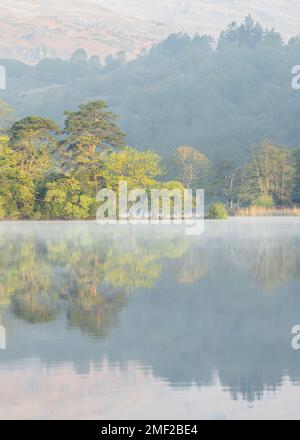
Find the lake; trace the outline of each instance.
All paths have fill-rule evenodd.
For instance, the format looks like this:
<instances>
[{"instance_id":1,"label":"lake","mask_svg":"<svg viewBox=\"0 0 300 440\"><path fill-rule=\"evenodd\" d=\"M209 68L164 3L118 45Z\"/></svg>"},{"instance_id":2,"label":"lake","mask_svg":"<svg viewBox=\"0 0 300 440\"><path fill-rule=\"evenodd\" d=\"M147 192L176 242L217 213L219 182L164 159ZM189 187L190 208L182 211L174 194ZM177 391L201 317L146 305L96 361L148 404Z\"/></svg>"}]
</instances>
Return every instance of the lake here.
<instances>
[{"instance_id":1,"label":"lake","mask_svg":"<svg viewBox=\"0 0 300 440\"><path fill-rule=\"evenodd\" d=\"M300 218L248 219L244 218L225 221L206 221L203 235L188 237L181 226L102 226L90 222L0 223L0 324L6 329L6 350L0 350L0 419L7 419L221 419L258 418L300 418L300 351L292 349L292 327L300 323Z\"/></svg>"}]
</instances>

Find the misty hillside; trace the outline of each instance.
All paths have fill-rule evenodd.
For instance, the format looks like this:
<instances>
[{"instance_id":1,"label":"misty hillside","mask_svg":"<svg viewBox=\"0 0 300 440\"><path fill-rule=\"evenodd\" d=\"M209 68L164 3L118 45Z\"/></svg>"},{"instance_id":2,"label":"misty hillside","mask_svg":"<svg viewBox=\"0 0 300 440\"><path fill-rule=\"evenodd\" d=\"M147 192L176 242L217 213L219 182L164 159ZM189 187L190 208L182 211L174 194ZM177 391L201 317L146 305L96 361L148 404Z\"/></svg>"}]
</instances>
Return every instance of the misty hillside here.
<instances>
[{"instance_id":1,"label":"misty hillside","mask_svg":"<svg viewBox=\"0 0 300 440\"><path fill-rule=\"evenodd\" d=\"M286 39L299 31L300 4L298 0L258 0L241 2L240 0L219 0L212 2L208 0L148 0L144 2L137 0L28 0L0 0L0 57L12 57L29 63L36 62L47 56L67 58L77 47L82 47L90 54L96 54L103 59L110 54L115 54L121 50L126 52L128 59L134 58L142 49L162 40L172 33L177 32L208 34L215 36L231 21L240 21L251 12L264 26L271 28L276 27Z\"/></svg>"},{"instance_id":2,"label":"misty hillside","mask_svg":"<svg viewBox=\"0 0 300 440\"><path fill-rule=\"evenodd\" d=\"M170 32L163 26L153 23L146 18L110 9L109 2L104 2L97 0L66 0L62 1L54 0L19 0L12 3L11 0L0 0L0 56L13 58L30 63L34 63L45 57L57 57L68 58L78 47L82 47L90 54L96 54L103 59L110 54L115 54L120 50L125 51L129 59L135 57L144 47L148 47L159 41Z\"/></svg>"},{"instance_id":3,"label":"misty hillside","mask_svg":"<svg viewBox=\"0 0 300 440\"><path fill-rule=\"evenodd\" d=\"M167 156L171 150L181 144L188 144L199 148L212 159L231 157L242 160L250 146L268 138L281 144L295 147L300 146L300 93L291 88L291 67L300 63L300 38L293 38L286 44L276 32L264 30L248 18L243 26L232 26L222 33L216 47L207 36L191 38L186 35L173 35L136 60L124 64L124 59L112 60L104 67L80 52L70 62L59 60L44 60L35 67L12 61L1 61L7 66L8 80L8 89L0 95L16 108L18 118L30 114L49 116L62 123L64 109L75 109L77 105L92 99L104 99L120 117L121 126L127 134L127 143L143 148L152 148Z\"/></svg>"},{"instance_id":4,"label":"misty hillside","mask_svg":"<svg viewBox=\"0 0 300 440\"><path fill-rule=\"evenodd\" d=\"M198 32L211 34L215 36L231 21L240 21L250 13L254 16L265 26L271 28L276 27L276 29L282 33L285 38L299 32L300 5L298 0L254 0L250 1L230 0L149 0L146 3L139 0L98 0L99 3L117 11L125 11L128 13L138 14L150 20L163 23L169 26L172 32L186 32L193 34Z\"/></svg>"}]
</instances>

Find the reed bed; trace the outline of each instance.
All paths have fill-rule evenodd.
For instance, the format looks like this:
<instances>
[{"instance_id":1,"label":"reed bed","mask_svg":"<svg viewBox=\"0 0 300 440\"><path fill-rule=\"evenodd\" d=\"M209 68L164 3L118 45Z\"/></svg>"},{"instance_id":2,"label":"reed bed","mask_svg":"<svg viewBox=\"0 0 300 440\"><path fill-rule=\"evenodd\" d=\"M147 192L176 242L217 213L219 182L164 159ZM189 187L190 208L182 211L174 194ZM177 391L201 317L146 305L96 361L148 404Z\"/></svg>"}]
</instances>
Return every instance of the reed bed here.
<instances>
[{"instance_id":1,"label":"reed bed","mask_svg":"<svg viewBox=\"0 0 300 440\"><path fill-rule=\"evenodd\" d=\"M273 207L269 208L263 207L252 206L247 208L238 208L235 214L236 216L259 217L296 217L300 217L300 207L283 207L281 208L277 207Z\"/></svg>"}]
</instances>

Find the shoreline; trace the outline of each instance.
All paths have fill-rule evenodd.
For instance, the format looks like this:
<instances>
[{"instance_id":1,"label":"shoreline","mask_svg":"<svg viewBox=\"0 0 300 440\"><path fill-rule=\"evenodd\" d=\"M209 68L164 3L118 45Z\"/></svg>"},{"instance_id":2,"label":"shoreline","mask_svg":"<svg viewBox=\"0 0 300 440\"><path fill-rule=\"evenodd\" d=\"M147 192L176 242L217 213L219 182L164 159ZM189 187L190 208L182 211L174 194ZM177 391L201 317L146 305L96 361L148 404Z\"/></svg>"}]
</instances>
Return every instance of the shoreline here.
<instances>
[{"instance_id":1,"label":"shoreline","mask_svg":"<svg viewBox=\"0 0 300 440\"><path fill-rule=\"evenodd\" d=\"M56 220L48 219L37 220L35 219L8 219L0 220L0 225L6 223L16 224L19 223L34 223L38 224L47 223L84 223L99 224L99 226L119 226L117 225L123 226L128 224L132 225L143 226L165 226L172 225L179 226L183 225L187 222L193 221L218 222L223 223L232 220L248 220L253 219L262 220L300 220L300 216L286 215L258 215L254 216L246 215L235 215L229 217L225 219L214 219L204 218L186 219L179 223L174 220L170 220L170 223L164 223L160 220L159 223L151 223L151 219L149 222L142 222L134 218L123 220L119 223L102 223L103 220L97 221L99 220L87 219L54 219ZM158 221L154 219L153 221Z\"/></svg>"}]
</instances>

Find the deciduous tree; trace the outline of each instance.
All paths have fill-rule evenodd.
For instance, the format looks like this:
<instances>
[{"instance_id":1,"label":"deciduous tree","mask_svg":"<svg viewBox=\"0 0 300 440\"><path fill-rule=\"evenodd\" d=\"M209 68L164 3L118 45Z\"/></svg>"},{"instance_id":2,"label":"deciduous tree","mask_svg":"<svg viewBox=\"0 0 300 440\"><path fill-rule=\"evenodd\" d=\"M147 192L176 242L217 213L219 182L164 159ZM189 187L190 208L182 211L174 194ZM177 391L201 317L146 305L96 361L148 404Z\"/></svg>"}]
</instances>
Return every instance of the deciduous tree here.
<instances>
[{"instance_id":1,"label":"deciduous tree","mask_svg":"<svg viewBox=\"0 0 300 440\"><path fill-rule=\"evenodd\" d=\"M180 180L186 188L190 188L196 183L203 183L207 175L210 163L206 156L197 149L190 146L179 146L173 154L172 160L176 179Z\"/></svg>"}]
</instances>

